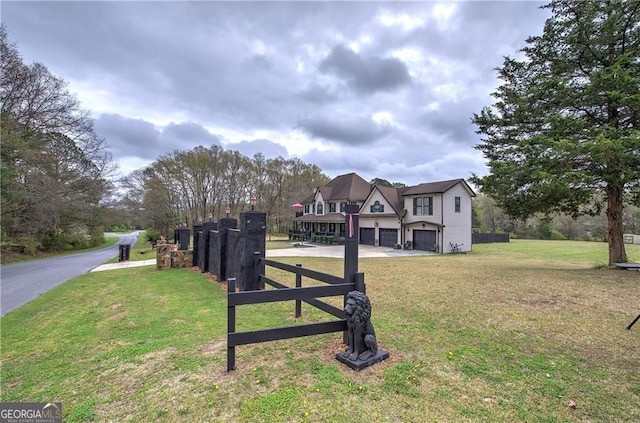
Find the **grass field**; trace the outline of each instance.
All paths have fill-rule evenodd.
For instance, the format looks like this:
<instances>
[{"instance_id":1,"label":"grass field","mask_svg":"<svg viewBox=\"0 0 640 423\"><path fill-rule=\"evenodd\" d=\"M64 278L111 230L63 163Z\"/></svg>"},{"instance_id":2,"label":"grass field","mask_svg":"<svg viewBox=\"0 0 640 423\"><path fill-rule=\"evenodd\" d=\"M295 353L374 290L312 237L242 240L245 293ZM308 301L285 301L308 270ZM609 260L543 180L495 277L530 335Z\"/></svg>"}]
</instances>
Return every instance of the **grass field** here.
<instances>
[{"instance_id":1,"label":"grass field","mask_svg":"<svg viewBox=\"0 0 640 423\"><path fill-rule=\"evenodd\" d=\"M640 273L599 268L606 262L606 245L598 243L517 240L507 244L474 245L473 253L462 255L360 259L373 307L373 320L380 346L391 353L391 359L357 373L336 362L334 355L342 349L340 333L237 347L237 370L226 373L226 297L221 288L204 275L184 268L157 272L153 266L87 274L61 286L1 319L2 401L63 401L64 422L99 421L230 421L253 422L431 421L616 422L640 421L640 325L625 331L626 326L640 311ZM238 307L238 331L294 324L292 302ZM284 258L279 260L338 275L344 270L342 260L323 258ZM326 315L305 305L301 322L329 320ZM271 269L267 276L292 284L292 277ZM628 245L629 259L640 262L640 246Z\"/></svg>"}]
</instances>

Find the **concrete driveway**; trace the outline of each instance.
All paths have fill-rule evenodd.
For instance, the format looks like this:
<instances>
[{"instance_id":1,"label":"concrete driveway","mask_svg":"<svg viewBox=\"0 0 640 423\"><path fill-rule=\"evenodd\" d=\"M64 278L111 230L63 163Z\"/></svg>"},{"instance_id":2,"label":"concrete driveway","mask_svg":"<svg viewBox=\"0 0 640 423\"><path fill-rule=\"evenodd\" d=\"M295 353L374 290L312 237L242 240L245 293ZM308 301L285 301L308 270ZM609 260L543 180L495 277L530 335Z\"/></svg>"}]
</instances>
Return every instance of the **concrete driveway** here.
<instances>
[{"instance_id":1,"label":"concrete driveway","mask_svg":"<svg viewBox=\"0 0 640 423\"><path fill-rule=\"evenodd\" d=\"M305 243L305 247L296 247L280 249L266 250L266 258L279 257L323 257L344 258L344 245L333 245L310 243ZM358 254L359 258L387 257L416 256L436 255L432 252L417 250L397 250L387 247L377 247L366 245L358 245Z\"/></svg>"},{"instance_id":2,"label":"concrete driveway","mask_svg":"<svg viewBox=\"0 0 640 423\"><path fill-rule=\"evenodd\" d=\"M292 247L279 249L266 250L266 258L285 257L319 257L344 258L344 245L329 245L323 244L305 243L303 247L293 247L294 243L291 243ZM359 245L359 258L390 257L415 256L435 255L435 253L418 250L396 250L386 247L376 247L364 245ZM91 272L101 271L132 267L153 265L157 264L155 259L140 261L132 261L104 264L92 269Z\"/></svg>"}]
</instances>

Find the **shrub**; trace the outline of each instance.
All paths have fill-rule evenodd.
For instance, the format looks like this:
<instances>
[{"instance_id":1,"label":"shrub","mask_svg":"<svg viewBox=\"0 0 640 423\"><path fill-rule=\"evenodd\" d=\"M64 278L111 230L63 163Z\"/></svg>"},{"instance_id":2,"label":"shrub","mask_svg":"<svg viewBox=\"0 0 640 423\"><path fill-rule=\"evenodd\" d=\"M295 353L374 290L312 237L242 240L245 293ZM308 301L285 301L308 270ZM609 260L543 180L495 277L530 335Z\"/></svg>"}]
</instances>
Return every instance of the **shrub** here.
<instances>
[{"instance_id":1,"label":"shrub","mask_svg":"<svg viewBox=\"0 0 640 423\"><path fill-rule=\"evenodd\" d=\"M28 255L35 255L42 246L42 245L35 236L31 235L21 235L11 240L6 244L6 248L11 252Z\"/></svg>"},{"instance_id":2,"label":"shrub","mask_svg":"<svg viewBox=\"0 0 640 423\"><path fill-rule=\"evenodd\" d=\"M155 243L160 239L161 234L162 235L160 230L155 228L147 228L145 231L148 242Z\"/></svg>"}]
</instances>

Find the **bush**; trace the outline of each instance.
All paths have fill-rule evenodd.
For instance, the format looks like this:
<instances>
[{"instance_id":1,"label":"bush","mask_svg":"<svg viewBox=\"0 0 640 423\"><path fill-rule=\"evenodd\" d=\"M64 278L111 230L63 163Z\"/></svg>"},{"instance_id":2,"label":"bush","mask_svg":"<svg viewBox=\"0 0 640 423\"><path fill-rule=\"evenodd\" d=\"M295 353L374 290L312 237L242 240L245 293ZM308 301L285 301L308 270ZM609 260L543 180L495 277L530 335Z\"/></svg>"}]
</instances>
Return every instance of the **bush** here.
<instances>
[{"instance_id":1,"label":"bush","mask_svg":"<svg viewBox=\"0 0 640 423\"><path fill-rule=\"evenodd\" d=\"M10 252L21 254L30 255L35 255L42 246L35 236L31 235L22 235L10 240L2 247Z\"/></svg>"},{"instance_id":2,"label":"bush","mask_svg":"<svg viewBox=\"0 0 640 423\"><path fill-rule=\"evenodd\" d=\"M63 251L65 244L64 235L62 231L56 230L50 230L45 232L42 236L41 240L42 244L42 248L46 251Z\"/></svg>"},{"instance_id":3,"label":"bush","mask_svg":"<svg viewBox=\"0 0 640 423\"><path fill-rule=\"evenodd\" d=\"M105 241L104 233L100 227L95 227L90 230L90 247L94 247L102 245Z\"/></svg>"},{"instance_id":4,"label":"bush","mask_svg":"<svg viewBox=\"0 0 640 423\"><path fill-rule=\"evenodd\" d=\"M146 236L148 241L154 244L159 240L161 235L162 235L160 230L155 228L148 228L145 230Z\"/></svg>"},{"instance_id":5,"label":"bush","mask_svg":"<svg viewBox=\"0 0 640 423\"><path fill-rule=\"evenodd\" d=\"M111 232L126 232L129 230L128 225L124 223L119 223L121 224L112 225L110 229Z\"/></svg>"}]
</instances>

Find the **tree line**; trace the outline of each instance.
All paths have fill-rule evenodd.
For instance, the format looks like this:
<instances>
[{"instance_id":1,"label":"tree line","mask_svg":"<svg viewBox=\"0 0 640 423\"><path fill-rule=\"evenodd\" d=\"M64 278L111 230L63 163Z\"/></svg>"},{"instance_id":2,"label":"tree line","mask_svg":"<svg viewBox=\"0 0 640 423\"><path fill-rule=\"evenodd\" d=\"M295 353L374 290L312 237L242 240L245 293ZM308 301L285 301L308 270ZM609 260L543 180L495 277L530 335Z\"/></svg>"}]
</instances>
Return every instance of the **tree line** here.
<instances>
[{"instance_id":1,"label":"tree line","mask_svg":"<svg viewBox=\"0 0 640 423\"><path fill-rule=\"evenodd\" d=\"M607 242L608 233L607 217L604 211L594 215L583 215L575 218L568 215L560 214L547 215L540 213L525 219L511 217L504 210L500 208L495 200L486 194L479 193L474 200L472 209L473 213L473 227L475 232L510 233L511 238L527 239L574 240ZM623 232L630 234L640 234L640 207L629 205L624 210L622 221Z\"/></svg>"},{"instance_id":2,"label":"tree line","mask_svg":"<svg viewBox=\"0 0 640 423\"><path fill-rule=\"evenodd\" d=\"M106 148L105 140L96 134L89 113L82 109L77 99L68 91L66 82L55 76L41 63L25 64L15 45L9 42L6 29L3 25L0 29L0 79L0 134L2 141L0 149L1 170L0 181L0 216L3 244L15 244L26 253L35 253L38 248L57 250L98 245L104 241L99 218L100 202L108 195L114 185L108 180L114 168L112 159Z\"/></svg>"},{"instance_id":3,"label":"tree line","mask_svg":"<svg viewBox=\"0 0 640 423\"><path fill-rule=\"evenodd\" d=\"M162 155L149 166L135 171L121 181L127 192L121 203L127 209L144 217L142 224L165 235L170 234L176 226L185 224L189 227L196 223L209 220L217 221L221 217L225 217L228 209L231 217L250 208L251 197L255 197L256 209L267 213L268 231L283 232L290 228L295 212L289 206L312 194L314 188L330 181L317 165L308 164L296 158L286 159L281 157L269 159L258 153L252 159L237 152L214 145L209 148L200 146L188 151L177 150L171 153Z\"/></svg>"}]
</instances>

